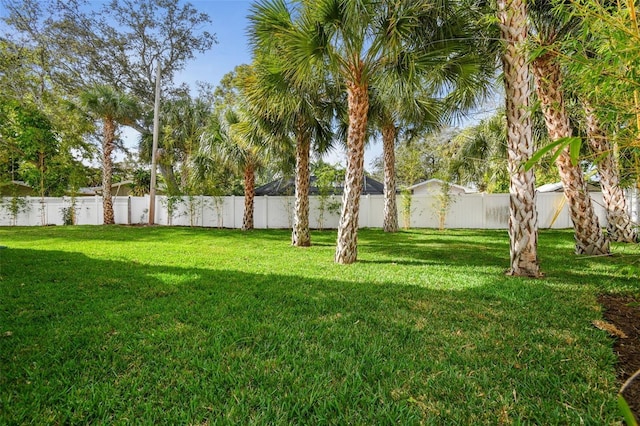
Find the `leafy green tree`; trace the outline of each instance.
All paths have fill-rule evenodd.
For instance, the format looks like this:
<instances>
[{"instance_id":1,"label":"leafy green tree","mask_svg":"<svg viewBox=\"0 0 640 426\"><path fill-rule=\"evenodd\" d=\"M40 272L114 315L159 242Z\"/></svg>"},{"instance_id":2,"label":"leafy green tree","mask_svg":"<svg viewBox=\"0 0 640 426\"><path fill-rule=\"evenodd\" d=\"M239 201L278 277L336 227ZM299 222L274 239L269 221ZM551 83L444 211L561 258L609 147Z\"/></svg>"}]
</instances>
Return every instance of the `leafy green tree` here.
<instances>
[{"instance_id":1,"label":"leafy green tree","mask_svg":"<svg viewBox=\"0 0 640 426\"><path fill-rule=\"evenodd\" d=\"M215 35L207 30L211 20L207 14L199 12L192 4L163 0L111 0L100 7L90 2L75 0L63 2L55 0L2 0L2 5L7 12L4 20L11 30L6 36L10 39L30 46L39 51L42 60L39 66L58 84L72 92L99 84L108 85L123 93L129 93L139 99L149 108L153 106L156 69L157 61L162 63L162 91L166 94L174 93L173 80L175 73L183 69L186 63L200 53L208 51L216 41Z\"/></svg>"},{"instance_id":2,"label":"leafy green tree","mask_svg":"<svg viewBox=\"0 0 640 426\"><path fill-rule=\"evenodd\" d=\"M508 192L509 180L506 161L507 155L506 121L504 113L502 112L465 129L453 139L449 152L451 153L449 169L453 181L465 185L472 185L482 192Z\"/></svg>"},{"instance_id":3,"label":"leafy green tree","mask_svg":"<svg viewBox=\"0 0 640 426\"><path fill-rule=\"evenodd\" d=\"M336 186L344 181L344 169L339 166L331 165L320 160L312 165L312 171L315 178L315 183L318 193L318 225L321 230L324 226L324 218L327 211L332 212L335 210L339 214L340 203L333 200L335 193Z\"/></svg>"},{"instance_id":4,"label":"leafy green tree","mask_svg":"<svg viewBox=\"0 0 640 426\"><path fill-rule=\"evenodd\" d=\"M88 112L93 115L95 119L102 122L102 183L104 224L115 224L111 192L112 184L113 160L112 156L114 149L119 125L130 125L139 116L140 112L138 103L130 97L119 92L108 86L97 86L81 94L81 102Z\"/></svg>"},{"instance_id":5,"label":"leafy green tree","mask_svg":"<svg viewBox=\"0 0 640 426\"><path fill-rule=\"evenodd\" d=\"M463 8L447 6L449 14L445 22L421 17L422 32L416 42L421 48L423 54L434 56L431 63L424 61L409 62L403 57L380 70L380 77L376 78L370 90L370 115L373 123L380 131L383 145L385 202L383 228L384 232L396 232L398 227L396 200L395 148L399 132L421 133L434 130L446 124L451 117L461 114L477 103L487 92L495 74L493 44L476 35L482 30L477 23L481 20L483 10L469 3Z\"/></svg>"},{"instance_id":6,"label":"leafy green tree","mask_svg":"<svg viewBox=\"0 0 640 426\"><path fill-rule=\"evenodd\" d=\"M5 153L11 168L11 175L12 181L17 176L38 190L41 197L58 193L60 187L64 192L64 172L60 172L59 167L60 160L59 155L59 140L49 119L33 105L26 105L12 100L0 100L0 145Z\"/></svg>"}]
</instances>

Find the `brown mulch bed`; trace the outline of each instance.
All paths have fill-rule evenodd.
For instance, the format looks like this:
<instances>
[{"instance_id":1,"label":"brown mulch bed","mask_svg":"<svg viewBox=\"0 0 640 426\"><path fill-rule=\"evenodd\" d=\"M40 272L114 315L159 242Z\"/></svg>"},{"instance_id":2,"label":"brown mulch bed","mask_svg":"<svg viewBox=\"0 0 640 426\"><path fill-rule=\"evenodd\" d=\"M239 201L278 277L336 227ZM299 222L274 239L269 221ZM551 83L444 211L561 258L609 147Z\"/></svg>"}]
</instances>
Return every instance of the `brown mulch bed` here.
<instances>
[{"instance_id":1,"label":"brown mulch bed","mask_svg":"<svg viewBox=\"0 0 640 426\"><path fill-rule=\"evenodd\" d=\"M614 330L609 332L617 338L614 344L614 351L618 357L617 374L621 385L640 368L640 299L627 296L601 295L598 300L604 308L603 316L606 321L614 326ZM626 390L624 394L636 418L640 420L640 379L635 379L631 385Z\"/></svg>"}]
</instances>

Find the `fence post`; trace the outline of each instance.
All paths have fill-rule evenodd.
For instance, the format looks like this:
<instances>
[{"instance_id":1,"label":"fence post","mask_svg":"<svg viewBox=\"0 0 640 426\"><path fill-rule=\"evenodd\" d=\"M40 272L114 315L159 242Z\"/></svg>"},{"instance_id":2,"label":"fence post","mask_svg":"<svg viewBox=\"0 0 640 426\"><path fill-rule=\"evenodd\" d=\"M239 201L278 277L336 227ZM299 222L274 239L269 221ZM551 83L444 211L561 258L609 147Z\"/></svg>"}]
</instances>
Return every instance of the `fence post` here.
<instances>
[{"instance_id":1,"label":"fence post","mask_svg":"<svg viewBox=\"0 0 640 426\"><path fill-rule=\"evenodd\" d=\"M202 195L199 196L200 208L200 227L204 227L205 220L204 217L205 210L204 205L204 196Z\"/></svg>"},{"instance_id":2,"label":"fence post","mask_svg":"<svg viewBox=\"0 0 640 426\"><path fill-rule=\"evenodd\" d=\"M235 229L236 227L236 216L235 199L235 195L233 195L231 196L232 214L232 229Z\"/></svg>"},{"instance_id":3,"label":"fence post","mask_svg":"<svg viewBox=\"0 0 640 426\"><path fill-rule=\"evenodd\" d=\"M100 225L100 220L99 222L100 214L100 209L101 211L99 204L99 197L96 193L96 195L94 195L95 205L95 223L96 225Z\"/></svg>"},{"instance_id":4,"label":"fence post","mask_svg":"<svg viewBox=\"0 0 640 426\"><path fill-rule=\"evenodd\" d=\"M485 229L486 229L486 220L487 212L485 200L485 192L481 193L481 202L482 210L481 208L482 214L482 228Z\"/></svg>"},{"instance_id":5,"label":"fence post","mask_svg":"<svg viewBox=\"0 0 640 426\"><path fill-rule=\"evenodd\" d=\"M264 215L265 225L265 229L269 229L269 214L268 210L269 202L268 195L265 194L263 197L264 197Z\"/></svg>"}]
</instances>

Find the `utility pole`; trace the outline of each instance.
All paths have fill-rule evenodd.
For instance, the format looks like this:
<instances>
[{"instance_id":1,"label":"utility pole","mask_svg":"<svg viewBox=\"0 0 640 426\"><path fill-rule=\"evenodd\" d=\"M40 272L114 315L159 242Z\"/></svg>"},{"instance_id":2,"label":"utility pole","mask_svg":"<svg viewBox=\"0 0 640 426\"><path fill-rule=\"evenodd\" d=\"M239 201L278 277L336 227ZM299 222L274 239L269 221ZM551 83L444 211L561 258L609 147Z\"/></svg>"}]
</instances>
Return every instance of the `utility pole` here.
<instances>
[{"instance_id":1,"label":"utility pole","mask_svg":"<svg viewBox=\"0 0 640 426\"><path fill-rule=\"evenodd\" d=\"M156 182L157 154L159 134L160 96L160 58L157 61L156 85L155 92L154 115L153 134L152 157L151 173L150 192L149 221L149 225L155 224L155 214Z\"/></svg>"}]
</instances>

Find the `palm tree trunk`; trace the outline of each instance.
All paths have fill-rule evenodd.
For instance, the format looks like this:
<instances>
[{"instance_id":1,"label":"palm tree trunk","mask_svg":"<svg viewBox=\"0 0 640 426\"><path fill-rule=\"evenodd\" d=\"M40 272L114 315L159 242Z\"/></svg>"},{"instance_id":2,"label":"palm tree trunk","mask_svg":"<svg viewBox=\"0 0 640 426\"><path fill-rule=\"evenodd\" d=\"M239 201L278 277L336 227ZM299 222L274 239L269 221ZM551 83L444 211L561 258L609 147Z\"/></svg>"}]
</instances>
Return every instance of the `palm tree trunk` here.
<instances>
[{"instance_id":1,"label":"palm tree trunk","mask_svg":"<svg viewBox=\"0 0 640 426\"><path fill-rule=\"evenodd\" d=\"M307 247L311 245L311 240L309 226L309 202L310 168L309 162L310 152L310 140L306 132L300 131L297 136L296 153L295 197L294 220L292 235L292 245L298 247Z\"/></svg>"},{"instance_id":2,"label":"palm tree trunk","mask_svg":"<svg viewBox=\"0 0 640 426\"><path fill-rule=\"evenodd\" d=\"M397 130L394 124L390 123L382 128L384 171L384 209L383 232L398 232L398 218L396 198L396 184L395 161L395 143Z\"/></svg>"},{"instance_id":3,"label":"palm tree trunk","mask_svg":"<svg viewBox=\"0 0 640 426\"><path fill-rule=\"evenodd\" d=\"M572 164L568 147L566 147L556 161L563 187L565 196L569 205L571 219L574 226L574 235L576 243L576 254L600 255L609 254L609 242L603 233L593 207L592 201L589 195L587 185L579 165ZM546 126L551 140L555 141L572 135L568 114L565 109L561 87L561 71L553 54L547 53L535 59L532 64L532 68L536 83L537 93L544 113Z\"/></svg>"},{"instance_id":4,"label":"palm tree trunk","mask_svg":"<svg viewBox=\"0 0 640 426\"><path fill-rule=\"evenodd\" d=\"M341 214L339 223L335 262L342 264L351 264L357 260L357 237L359 214L359 203L362 189L364 170L364 149L366 136L368 105L368 86L364 84L357 84L350 81L347 86L349 123L347 141L347 164Z\"/></svg>"},{"instance_id":5,"label":"palm tree trunk","mask_svg":"<svg viewBox=\"0 0 640 426\"><path fill-rule=\"evenodd\" d=\"M245 231L254 229L254 209L255 187L255 170L253 164L249 164L245 167L244 174L244 210L242 230Z\"/></svg>"},{"instance_id":6,"label":"palm tree trunk","mask_svg":"<svg viewBox=\"0 0 640 426\"><path fill-rule=\"evenodd\" d=\"M612 146L600 125L593 108L588 102L584 102L584 108L586 116L587 132L589 144L596 158L606 212L608 224L608 235L613 241L622 242L635 242L637 236L627 210L626 201L623 190L619 185L619 168L617 159Z\"/></svg>"},{"instance_id":7,"label":"palm tree trunk","mask_svg":"<svg viewBox=\"0 0 640 426\"><path fill-rule=\"evenodd\" d=\"M113 167L112 160L112 153L114 149L115 132L116 128L115 122L107 118L104 122L104 127L103 154L102 164L103 168L102 184L103 192L103 223L106 225L115 223L112 198L111 192L112 186L112 171Z\"/></svg>"},{"instance_id":8,"label":"palm tree trunk","mask_svg":"<svg viewBox=\"0 0 640 426\"><path fill-rule=\"evenodd\" d=\"M175 195L180 194L180 185L177 180L176 175L174 170L173 161L167 154L166 150L162 148L158 148L157 154L157 163L166 185L166 189L169 195Z\"/></svg>"},{"instance_id":9,"label":"palm tree trunk","mask_svg":"<svg viewBox=\"0 0 640 426\"><path fill-rule=\"evenodd\" d=\"M508 167L510 178L510 208L509 225L510 247L510 266L508 275L536 277L541 276L537 251L538 239L537 213L535 203L535 176L533 170L525 171L522 165L533 155L532 126L528 109L530 93L529 80L529 69L523 48L527 35L525 0L498 0L498 14L502 37L506 45L502 57L505 84L508 145Z\"/></svg>"},{"instance_id":10,"label":"palm tree trunk","mask_svg":"<svg viewBox=\"0 0 640 426\"><path fill-rule=\"evenodd\" d=\"M188 190L191 178L190 177L190 172L188 163L189 161L189 157L185 156L182 161L180 178L181 184L180 193L183 194L194 195Z\"/></svg>"}]
</instances>

